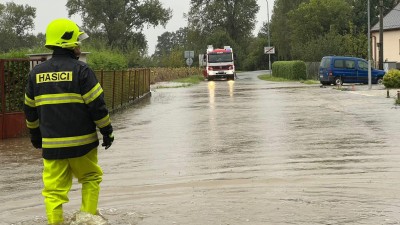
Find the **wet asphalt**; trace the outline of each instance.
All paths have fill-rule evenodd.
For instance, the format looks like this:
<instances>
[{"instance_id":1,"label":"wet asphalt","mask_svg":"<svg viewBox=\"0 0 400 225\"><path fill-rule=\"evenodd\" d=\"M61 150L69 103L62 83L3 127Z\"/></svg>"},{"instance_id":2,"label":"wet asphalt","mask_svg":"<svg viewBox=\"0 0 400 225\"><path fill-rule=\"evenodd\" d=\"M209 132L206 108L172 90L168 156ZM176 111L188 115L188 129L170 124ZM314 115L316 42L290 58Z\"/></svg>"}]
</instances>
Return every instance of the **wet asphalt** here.
<instances>
[{"instance_id":1,"label":"wet asphalt","mask_svg":"<svg viewBox=\"0 0 400 225\"><path fill-rule=\"evenodd\" d=\"M151 96L128 108L112 115L116 141L110 149L99 151L99 162L104 172L99 208L111 224L157 225L161 224L204 225L327 224L400 224L400 141L400 107L394 105L397 90L390 90L389 97L383 86L373 85L370 91L367 85L344 85L340 89L334 86L322 87L318 84L308 85L297 82L278 83L259 80L257 76L267 71L240 72L236 81L205 81L190 87L157 88L153 85ZM27 138L0 140L0 224L46 224L42 193L40 151L32 149ZM67 216L80 208L80 188L76 181L70 193L70 202L63 207Z\"/></svg>"}]
</instances>

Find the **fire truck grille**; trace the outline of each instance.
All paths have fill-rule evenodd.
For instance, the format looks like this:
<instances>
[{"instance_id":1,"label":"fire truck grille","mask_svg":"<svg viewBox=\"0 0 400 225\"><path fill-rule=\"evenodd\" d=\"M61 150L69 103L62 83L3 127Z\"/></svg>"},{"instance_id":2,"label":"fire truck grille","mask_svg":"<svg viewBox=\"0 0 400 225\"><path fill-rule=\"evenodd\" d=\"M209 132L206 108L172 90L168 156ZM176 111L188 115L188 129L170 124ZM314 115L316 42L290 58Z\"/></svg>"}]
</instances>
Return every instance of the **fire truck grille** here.
<instances>
[{"instance_id":1,"label":"fire truck grille","mask_svg":"<svg viewBox=\"0 0 400 225\"><path fill-rule=\"evenodd\" d=\"M214 65L213 70L217 71L220 70L229 70L229 67L231 66L215 66Z\"/></svg>"}]
</instances>

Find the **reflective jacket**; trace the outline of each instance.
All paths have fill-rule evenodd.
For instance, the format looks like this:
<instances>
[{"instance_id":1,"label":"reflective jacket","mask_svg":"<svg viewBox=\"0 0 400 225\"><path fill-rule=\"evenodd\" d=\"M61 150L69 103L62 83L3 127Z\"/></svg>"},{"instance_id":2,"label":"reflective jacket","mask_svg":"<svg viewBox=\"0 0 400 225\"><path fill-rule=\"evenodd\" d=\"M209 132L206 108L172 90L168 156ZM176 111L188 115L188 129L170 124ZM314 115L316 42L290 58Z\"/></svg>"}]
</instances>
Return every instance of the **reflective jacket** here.
<instances>
[{"instance_id":1,"label":"reflective jacket","mask_svg":"<svg viewBox=\"0 0 400 225\"><path fill-rule=\"evenodd\" d=\"M91 150L99 145L96 127L96 125L104 136L112 133L112 128L108 110L105 105L103 90L98 81L93 71L84 62L78 61L72 50L56 48L53 53L52 58L36 66L30 71L26 90L24 111L25 111L27 127L32 131L39 130L42 137L43 158L48 159L63 159L83 156Z\"/></svg>"}]
</instances>

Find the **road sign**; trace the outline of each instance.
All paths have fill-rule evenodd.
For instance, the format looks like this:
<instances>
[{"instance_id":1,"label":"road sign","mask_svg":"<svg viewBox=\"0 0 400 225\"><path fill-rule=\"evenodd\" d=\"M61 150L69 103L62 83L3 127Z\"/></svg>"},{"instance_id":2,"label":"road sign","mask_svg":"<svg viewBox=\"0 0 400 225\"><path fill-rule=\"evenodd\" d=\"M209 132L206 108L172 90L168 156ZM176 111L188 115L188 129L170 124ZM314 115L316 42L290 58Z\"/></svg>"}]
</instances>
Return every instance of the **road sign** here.
<instances>
[{"instance_id":1,"label":"road sign","mask_svg":"<svg viewBox=\"0 0 400 225\"><path fill-rule=\"evenodd\" d=\"M194 51L185 51L184 53L184 57L187 58L194 58Z\"/></svg>"},{"instance_id":2,"label":"road sign","mask_svg":"<svg viewBox=\"0 0 400 225\"><path fill-rule=\"evenodd\" d=\"M187 58L186 60L186 64L189 66L191 66L193 63L193 59L191 58Z\"/></svg>"},{"instance_id":3,"label":"road sign","mask_svg":"<svg viewBox=\"0 0 400 225\"><path fill-rule=\"evenodd\" d=\"M275 48L270 46L268 47L264 47L264 54L275 54Z\"/></svg>"}]
</instances>

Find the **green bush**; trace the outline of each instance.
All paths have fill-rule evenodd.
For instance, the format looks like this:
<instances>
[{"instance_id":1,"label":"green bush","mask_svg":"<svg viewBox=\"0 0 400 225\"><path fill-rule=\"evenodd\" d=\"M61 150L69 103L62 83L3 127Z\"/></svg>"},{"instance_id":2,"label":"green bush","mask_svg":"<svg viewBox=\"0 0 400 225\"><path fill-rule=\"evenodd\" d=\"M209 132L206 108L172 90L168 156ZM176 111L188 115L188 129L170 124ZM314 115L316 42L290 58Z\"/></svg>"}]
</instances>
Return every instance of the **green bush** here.
<instances>
[{"instance_id":1,"label":"green bush","mask_svg":"<svg viewBox=\"0 0 400 225\"><path fill-rule=\"evenodd\" d=\"M5 53L1 54L0 53L0 58L4 59L17 58L27 58L26 52L24 51L12 51L10 52Z\"/></svg>"},{"instance_id":2,"label":"green bush","mask_svg":"<svg viewBox=\"0 0 400 225\"><path fill-rule=\"evenodd\" d=\"M291 80L306 80L307 76L306 69L306 64L302 61L277 61L272 64L272 68L273 76L275 77L279 77Z\"/></svg>"},{"instance_id":3,"label":"green bush","mask_svg":"<svg viewBox=\"0 0 400 225\"><path fill-rule=\"evenodd\" d=\"M34 48L30 48L14 49L9 51L5 53L0 53L0 58L4 59L17 58L29 58L28 54L45 53L51 53L51 50L48 49L43 46L39 46Z\"/></svg>"},{"instance_id":4,"label":"green bush","mask_svg":"<svg viewBox=\"0 0 400 225\"><path fill-rule=\"evenodd\" d=\"M394 69L390 69L385 75L383 78L383 83L386 88L400 88L400 70Z\"/></svg>"},{"instance_id":5,"label":"green bush","mask_svg":"<svg viewBox=\"0 0 400 225\"><path fill-rule=\"evenodd\" d=\"M115 51L103 49L104 50L91 51L87 58L87 62L90 67L94 70L102 70L100 69L109 70L118 70L127 69L128 67L128 63L126 57L122 54Z\"/></svg>"},{"instance_id":6,"label":"green bush","mask_svg":"<svg viewBox=\"0 0 400 225\"><path fill-rule=\"evenodd\" d=\"M6 108L3 110L0 105L0 111L13 112L23 111L24 96L27 79L28 74L30 69L30 63L27 61L12 61L10 62L5 62L4 67L5 82L4 85L6 97Z\"/></svg>"},{"instance_id":7,"label":"green bush","mask_svg":"<svg viewBox=\"0 0 400 225\"><path fill-rule=\"evenodd\" d=\"M125 55L119 52L114 50L101 48L97 49L88 47L88 51L91 53L87 57L87 62L93 70L102 70L100 69L109 70L119 70L128 68L128 60ZM26 49L14 50L6 53L0 54L0 58L7 58L5 59L14 58L28 58L28 54L39 53L51 53L52 51L43 47L39 47L32 49Z\"/></svg>"}]
</instances>

